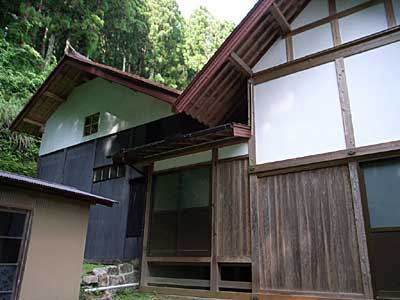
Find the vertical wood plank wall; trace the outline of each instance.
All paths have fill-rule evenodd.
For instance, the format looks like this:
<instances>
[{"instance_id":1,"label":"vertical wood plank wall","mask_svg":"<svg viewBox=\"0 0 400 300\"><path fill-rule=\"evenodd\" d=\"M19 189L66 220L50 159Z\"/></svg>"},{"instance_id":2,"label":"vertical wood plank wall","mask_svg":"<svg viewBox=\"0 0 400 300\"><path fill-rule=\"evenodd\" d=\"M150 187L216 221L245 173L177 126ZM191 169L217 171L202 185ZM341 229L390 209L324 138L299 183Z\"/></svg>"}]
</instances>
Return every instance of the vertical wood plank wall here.
<instances>
[{"instance_id":1,"label":"vertical wood plank wall","mask_svg":"<svg viewBox=\"0 0 400 300\"><path fill-rule=\"evenodd\" d=\"M218 162L218 184L217 207L218 217L217 215L218 229L218 256L227 257L250 257L251 253L250 230L249 192L248 177L248 158L244 159L224 161Z\"/></svg>"},{"instance_id":2,"label":"vertical wood plank wall","mask_svg":"<svg viewBox=\"0 0 400 300\"><path fill-rule=\"evenodd\" d=\"M336 293L363 294L363 289L358 248L349 171L347 165L314 170L258 178L259 233L260 285L260 291L269 291L304 292L308 291Z\"/></svg>"}]
</instances>

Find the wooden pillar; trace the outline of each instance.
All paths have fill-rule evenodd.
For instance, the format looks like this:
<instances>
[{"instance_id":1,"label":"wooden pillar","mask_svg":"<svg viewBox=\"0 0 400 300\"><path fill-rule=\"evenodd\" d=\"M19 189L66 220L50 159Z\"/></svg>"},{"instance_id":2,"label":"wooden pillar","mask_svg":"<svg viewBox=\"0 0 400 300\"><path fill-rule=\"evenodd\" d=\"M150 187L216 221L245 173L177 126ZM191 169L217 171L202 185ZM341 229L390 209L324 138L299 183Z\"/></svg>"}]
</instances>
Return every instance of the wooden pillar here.
<instances>
[{"instance_id":1,"label":"wooden pillar","mask_svg":"<svg viewBox=\"0 0 400 300\"><path fill-rule=\"evenodd\" d=\"M147 286L148 278L149 277L148 266L147 256L148 250L148 246L150 219L151 204L152 194L151 196L152 187L154 164L152 164L147 167L146 182L146 198L145 211L144 228L142 246L141 272L140 281L140 286Z\"/></svg>"},{"instance_id":2,"label":"wooden pillar","mask_svg":"<svg viewBox=\"0 0 400 300\"><path fill-rule=\"evenodd\" d=\"M210 290L215 292L219 290L220 273L218 264L217 260L218 252L218 213L217 209L218 207L217 203L218 199L218 153L218 148L214 148L212 151L212 213L212 228L211 251L211 259L210 272L211 270L210 279Z\"/></svg>"},{"instance_id":3,"label":"wooden pillar","mask_svg":"<svg viewBox=\"0 0 400 300\"><path fill-rule=\"evenodd\" d=\"M362 281L364 293L366 299L373 299L373 293L369 262L367 241L366 234L364 218L363 213L362 196L361 192L360 183L359 167L357 162L350 162L349 165L350 178L352 191L354 212L355 218L357 236L359 251L361 269Z\"/></svg>"}]
</instances>

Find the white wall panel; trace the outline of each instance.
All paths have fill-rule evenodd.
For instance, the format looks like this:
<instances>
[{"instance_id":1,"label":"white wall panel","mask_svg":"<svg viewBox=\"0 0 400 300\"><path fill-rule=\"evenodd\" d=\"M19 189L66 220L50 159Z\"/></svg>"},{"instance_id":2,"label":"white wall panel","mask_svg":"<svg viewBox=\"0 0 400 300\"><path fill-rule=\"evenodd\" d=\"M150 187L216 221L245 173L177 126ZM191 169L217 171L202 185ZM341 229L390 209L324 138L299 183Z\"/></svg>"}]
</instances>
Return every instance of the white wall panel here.
<instances>
[{"instance_id":1,"label":"white wall panel","mask_svg":"<svg viewBox=\"0 0 400 300\"><path fill-rule=\"evenodd\" d=\"M356 146L362 146L391 141L396 140L400 140L400 98L399 94L400 72L400 42L359 54L345 59L346 74L347 76L351 109L355 134Z\"/></svg>"},{"instance_id":2,"label":"white wall panel","mask_svg":"<svg viewBox=\"0 0 400 300\"><path fill-rule=\"evenodd\" d=\"M339 23L341 36L344 43L364 37L383 30L387 29L387 22L385 13L385 9L383 4L373 6L361 11L343 18L339 19Z\"/></svg>"},{"instance_id":3,"label":"white wall panel","mask_svg":"<svg viewBox=\"0 0 400 300\"><path fill-rule=\"evenodd\" d=\"M338 13L339 12L353 7L359 5L368 1L369 0L336 0L336 5Z\"/></svg>"},{"instance_id":4,"label":"white wall panel","mask_svg":"<svg viewBox=\"0 0 400 300\"><path fill-rule=\"evenodd\" d=\"M257 164L283 160L344 149L345 143L338 90L334 62L276 79L256 86L255 91L255 123Z\"/></svg>"},{"instance_id":5,"label":"white wall panel","mask_svg":"<svg viewBox=\"0 0 400 300\"><path fill-rule=\"evenodd\" d=\"M393 2L393 4L394 8L397 21L397 25L400 25L400 0L392 0Z\"/></svg>"},{"instance_id":6,"label":"white wall panel","mask_svg":"<svg viewBox=\"0 0 400 300\"><path fill-rule=\"evenodd\" d=\"M328 0L312 0L299 15L291 24L293 29L303 26L316 21L325 17L329 16L329 11Z\"/></svg>"},{"instance_id":7,"label":"white wall panel","mask_svg":"<svg viewBox=\"0 0 400 300\"><path fill-rule=\"evenodd\" d=\"M286 44L285 39L279 38L253 68L253 72L258 72L287 62L286 49Z\"/></svg>"},{"instance_id":8,"label":"white wall panel","mask_svg":"<svg viewBox=\"0 0 400 300\"><path fill-rule=\"evenodd\" d=\"M201 152L178 157L159 161L155 162L154 167L154 171L158 171L175 168L185 166L191 165L204 162L208 162L212 160L212 152L210 151L204 151L206 152Z\"/></svg>"},{"instance_id":9,"label":"white wall panel","mask_svg":"<svg viewBox=\"0 0 400 300\"><path fill-rule=\"evenodd\" d=\"M243 144L238 144L225 147L221 148L219 148L219 153L218 155L219 159L224 159L237 157L241 156L248 155L248 144L246 143L241 143Z\"/></svg>"},{"instance_id":10,"label":"white wall panel","mask_svg":"<svg viewBox=\"0 0 400 300\"><path fill-rule=\"evenodd\" d=\"M42 155L97 138L137 126L172 115L171 108L169 104L144 94L136 92L118 84L112 83L100 78L96 78L74 89L67 99L51 116L45 124L45 130L42 140L40 150L40 155ZM87 136L83 136L84 121L86 117L100 111L99 129L97 133Z\"/></svg>"},{"instance_id":11,"label":"white wall panel","mask_svg":"<svg viewBox=\"0 0 400 300\"><path fill-rule=\"evenodd\" d=\"M326 49L333 47L333 42L332 37L331 28L330 24L326 24L315 28L296 35L293 37L294 55L295 59L303 57Z\"/></svg>"}]
</instances>

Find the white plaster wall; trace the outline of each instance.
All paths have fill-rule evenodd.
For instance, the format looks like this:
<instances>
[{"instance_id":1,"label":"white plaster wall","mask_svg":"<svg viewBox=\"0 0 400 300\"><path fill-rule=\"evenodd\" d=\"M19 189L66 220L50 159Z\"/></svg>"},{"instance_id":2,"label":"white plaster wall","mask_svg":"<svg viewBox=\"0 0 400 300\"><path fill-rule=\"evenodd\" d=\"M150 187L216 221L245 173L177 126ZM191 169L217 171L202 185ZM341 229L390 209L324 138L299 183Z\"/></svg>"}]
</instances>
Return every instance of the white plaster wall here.
<instances>
[{"instance_id":1,"label":"white plaster wall","mask_svg":"<svg viewBox=\"0 0 400 300\"><path fill-rule=\"evenodd\" d=\"M287 62L286 49L286 44L285 39L279 38L253 68L253 72L258 72Z\"/></svg>"},{"instance_id":2,"label":"white plaster wall","mask_svg":"<svg viewBox=\"0 0 400 300\"><path fill-rule=\"evenodd\" d=\"M256 153L257 164L265 163L300 157L343 149L345 149L345 143L338 90L334 63L329 63L324 65L276 79L256 86L254 99L255 113Z\"/></svg>"},{"instance_id":3,"label":"white plaster wall","mask_svg":"<svg viewBox=\"0 0 400 300\"><path fill-rule=\"evenodd\" d=\"M372 34L383 30L387 29L387 21L385 13L385 9L383 4L373 6L361 11L343 18L339 19L339 24L342 41L343 43L358 39Z\"/></svg>"},{"instance_id":4,"label":"white plaster wall","mask_svg":"<svg viewBox=\"0 0 400 300\"><path fill-rule=\"evenodd\" d=\"M336 7L338 12L348 9L353 7L364 3L370 0L336 0Z\"/></svg>"},{"instance_id":5,"label":"white plaster wall","mask_svg":"<svg viewBox=\"0 0 400 300\"><path fill-rule=\"evenodd\" d=\"M60 106L53 114L45 124L45 131L42 138L40 153L42 155L96 138L120 131L168 116L172 114L170 105L152 97L139 93L133 91L120 85L112 83L100 78L97 78L74 89L67 101ZM95 134L89 136L83 137L83 130L85 117L100 111L100 116L99 131Z\"/></svg>"},{"instance_id":6,"label":"white plaster wall","mask_svg":"<svg viewBox=\"0 0 400 300\"><path fill-rule=\"evenodd\" d=\"M329 16L329 11L328 0L312 0L299 15L291 24L293 30L294 29L295 29L316 21Z\"/></svg>"},{"instance_id":7,"label":"white plaster wall","mask_svg":"<svg viewBox=\"0 0 400 300\"><path fill-rule=\"evenodd\" d=\"M220 159L224 159L237 157L241 156L248 155L248 145L247 143L243 143L241 144L233 145L225 147L219 148L218 158Z\"/></svg>"},{"instance_id":8,"label":"white plaster wall","mask_svg":"<svg viewBox=\"0 0 400 300\"><path fill-rule=\"evenodd\" d=\"M392 0L395 12L397 23L397 25L400 25L400 0Z\"/></svg>"},{"instance_id":9,"label":"white plaster wall","mask_svg":"<svg viewBox=\"0 0 400 300\"><path fill-rule=\"evenodd\" d=\"M345 59L346 74L347 78L356 145L362 146L397 140L400 140L400 91L399 87L400 79L400 41L393 44L356 55Z\"/></svg>"},{"instance_id":10,"label":"white plaster wall","mask_svg":"<svg viewBox=\"0 0 400 300\"><path fill-rule=\"evenodd\" d=\"M330 24L325 24L315 28L296 35L293 37L293 41L294 55L295 59L303 57L326 49L333 47L333 42L332 37L331 28Z\"/></svg>"},{"instance_id":11,"label":"white plaster wall","mask_svg":"<svg viewBox=\"0 0 400 300\"><path fill-rule=\"evenodd\" d=\"M191 165L199 163L208 162L212 160L212 152L210 151L204 151L206 152L201 152L178 157L164 160L161 160L154 163L154 171L158 171L176 168L179 167Z\"/></svg>"}]
</instances>

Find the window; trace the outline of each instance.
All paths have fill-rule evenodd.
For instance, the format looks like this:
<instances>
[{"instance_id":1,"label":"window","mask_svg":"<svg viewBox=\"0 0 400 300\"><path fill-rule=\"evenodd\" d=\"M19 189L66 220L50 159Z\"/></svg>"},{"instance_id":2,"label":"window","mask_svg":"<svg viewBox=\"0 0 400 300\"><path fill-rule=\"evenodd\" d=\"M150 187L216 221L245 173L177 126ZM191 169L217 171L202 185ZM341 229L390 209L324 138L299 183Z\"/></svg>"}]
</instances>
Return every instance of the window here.
<instances>
[{"instance_id":1,"label":"window","mask_svg":"<svg viewBox=\"0 0 400 300\"><path fill-rule=\"evenodd\" d=\"M204 166L156 175L154 176L153 195L153 201L150 232L150 255L169 256L208 256L210 253L211 236L210 203L210 167Z\"/></svg>"},{"instance_id":2,"label":"window","mask_svg":"<svg viewBox=\"0 0 400 300\"><path fill-rule=\"evenodd\" d=\"M135 178L130 183L130 192L129 207L127 225L127 229L126 236L127 238L136 237L141 237L142 233L145 201L145 197L146 193L145 191L146 187L145 180L144 178Z\"/></svg>"},{"instance_id":3,"label":"window","mask_svg":"<svg viewBox=\"0 0 400 300\"><path fill-rule=\"evenodd\" d=\"M370 221L370 225L372 229L379 229L400 227L400 158L395 159L390 159L365 163L361 165L363 171Z\"/></svg>"},{"instance_id":4,"label":"window","mask_svg":"<svg viewBox=\"0 0 400 300\"><path fill-rule=\"evenodd\" d=\"M93 174L93 181L94 183L113 179L120 178L125 176L125 165L107 165L109 166L105 166L94 169Z\"/></svg>"},{"instance_id":5,"label":"window","mask_svg":"<svg viewBox=\"0 0 400 300\"><path fill-rule=\"evenodd\" d=\"M84 127L84 131L83 136L86 136L91 135L98 132L99 123L100 113L97 113L86 117L85 120Z\"/></svg>"},{"instance_id":6,"label":"window","mask_svg":"<svg viewBox=\"0 0 400 300\"><path fill-rule=\"evenodd\" d=\"M10 300L16 298L16 294L18 281L18 277L24 249L24 242L26 238L27 214L26 212L20 212L0 209L0 300Z\"/></svg>"}]
</instances>

